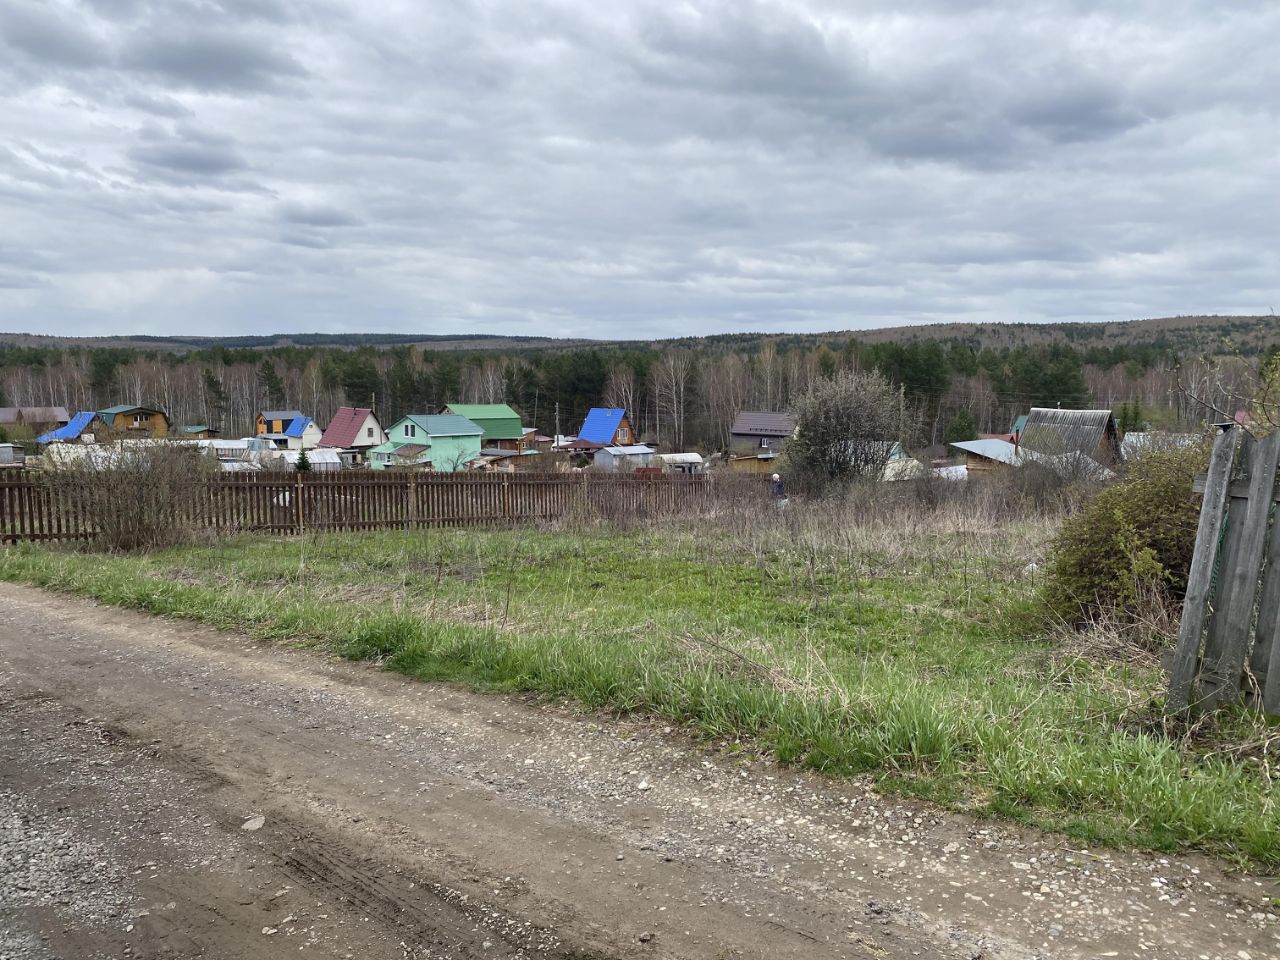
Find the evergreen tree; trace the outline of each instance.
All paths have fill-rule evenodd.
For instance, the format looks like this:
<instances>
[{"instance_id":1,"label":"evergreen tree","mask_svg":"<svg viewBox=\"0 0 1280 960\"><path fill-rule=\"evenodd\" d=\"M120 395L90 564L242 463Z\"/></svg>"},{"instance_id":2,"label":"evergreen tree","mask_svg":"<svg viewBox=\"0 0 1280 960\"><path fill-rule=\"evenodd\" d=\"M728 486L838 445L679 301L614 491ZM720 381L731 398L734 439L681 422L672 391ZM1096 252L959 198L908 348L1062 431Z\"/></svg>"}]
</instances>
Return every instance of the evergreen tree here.
<instances>
[{"instance_id":1,"label":"evergreen tree","mask_svg":"<svg viewBox=\"0 0 1280 960\"><path fill-rule=\"evenodd\" d=\"M285 388L282 380L274 364L270 358L264 358L258 371L258 381L266 396L268 406L274 409L282 408L285 401Z\"/></svg>"},{"instance_id":2,"label":"evergreen tree","mask_svg":"<svg viewBox=\"0 0 1280 960\"><path fill-rule=\"evenodd\" d=\"M302 473L312 471L312 466L306 449L302 449L299 453L295 468L297 472Z\"/></svg>"},{"instance_id":3,"label":"evergreen tree","mask_svg":"<svg viewBox=\"0 0 1280 960\"><path fill-rule=\"evenodd\" d=\"M220 431L225 413L227 402L227 397L221 383L209 367L203 369L202 382L207 421L209 426Z\"/></svg>"},{"instance_id":4,"label":"evergreen tree","mask_svg":"<svg viewBox=\"0 0 1280 960\"><path fill-rule=\"evenodd\" d=\"M347 356L342 366L339 378L347 403L353 406L365 406L382 390L382 380L381 375L371 356L362 352Z\"/></svg>"},{"instance_id":5,"label":"evergreen tree","mask_svg":"<svg viewBox=\"0 0 1280 960\"><path fill-rule=\"evenodd\" d=\"M961 409L950 420L944 433L944 442L949 445L950 443L969 441L977 439L977 426L973 414L967 409Z\"/></svg>"}]
</instances>

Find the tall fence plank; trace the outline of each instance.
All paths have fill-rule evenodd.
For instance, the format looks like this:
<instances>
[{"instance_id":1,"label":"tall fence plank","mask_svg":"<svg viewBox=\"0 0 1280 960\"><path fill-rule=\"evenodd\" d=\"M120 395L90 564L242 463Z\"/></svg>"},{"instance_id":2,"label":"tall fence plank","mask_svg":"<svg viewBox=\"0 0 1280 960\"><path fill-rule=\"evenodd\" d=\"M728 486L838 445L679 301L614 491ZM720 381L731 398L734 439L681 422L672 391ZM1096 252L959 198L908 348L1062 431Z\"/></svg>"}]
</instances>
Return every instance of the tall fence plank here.
<instances>
[{"instance_id":1,"label":"tall fence plank","mask_svg":"<svg viewBox=\"0 0 1280 960\"><path fill-rule=\"evenodd\" d=\"M1169 664L1170 686L1167 704L1172 711L1184 711L1189 705L1191 691L1199 665L1199 654L1204 631L1220 535L1225 515L1227 496L1239 431L1237 427L1221 431L1215 441L1210 461L1186 592L1178 640Z\"/></svg>"},{"instance_id":2,"label":"tall fence plank","mask_svg":"<svg viewBox=\"0 0 1280 960\"><path fill-rule=\"evenodd\" d=\"M1239 532L1229 552L1224 551L1223 576L1223 601L1215 612L1215 620L1223 624L1220 646L1211 651L1206 651L1206 662L1202 670L1202 705L1211 708L1235 699L1239 695L1241 665L1245 660L1252 624L1271 508L1271 495L1280 461L1280 433L1274 433L1255 445L1249 464L1250 477L1248 498L1243 504L1233 501L1229 518L1232 529Z\"/></svg>"}]
</instances>

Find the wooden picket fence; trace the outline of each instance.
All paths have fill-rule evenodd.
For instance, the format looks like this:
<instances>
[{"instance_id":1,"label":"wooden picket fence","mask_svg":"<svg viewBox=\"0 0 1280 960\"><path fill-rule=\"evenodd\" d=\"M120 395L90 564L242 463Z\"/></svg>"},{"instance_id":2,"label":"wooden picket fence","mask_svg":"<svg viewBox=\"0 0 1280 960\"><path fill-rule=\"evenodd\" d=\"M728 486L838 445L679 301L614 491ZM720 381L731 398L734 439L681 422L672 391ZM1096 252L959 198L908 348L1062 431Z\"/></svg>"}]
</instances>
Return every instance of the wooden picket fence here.
<instances>
[{"instance_id":1,"label":"wooden picket fence","mask_svg":"<svg viewBox=\"0 0 1280 960\"><path fill-rule=\"evenodd\" d=\"M578 509L604 517L650 516L703 510L710 502L711 482L709 477L616 476L582 473L449 474L343 471L331 473L261 473L229 474L209 482L197 500L196 515L189 520L197 528L223 533L258 531L281 533L334 530L410 529L433 526L506 524L560 518ZM92 540L95 532L93 518L75 507L76 497L54 497L38 473L27 471L0 472L0 542Z\"/></svg>"},{"instance_id":2,"label":"wooden picket fence","mask_svg":"<svg viewBox=\"0 0 1280 960\"><path fill-rule=\"evenodd\" d=\"M1243 699L1271 714L1280 714L1280 522L1276 522L1277 469L1280 464L1280 431L1257 442L1239 426L1223 429L1216 438L1207 474L1196 480L1195 491L1204 494L1177 645L1166 662L1171 680L1167 705L1171 712L1212 709Z\"/></svg>"}]
</instances>

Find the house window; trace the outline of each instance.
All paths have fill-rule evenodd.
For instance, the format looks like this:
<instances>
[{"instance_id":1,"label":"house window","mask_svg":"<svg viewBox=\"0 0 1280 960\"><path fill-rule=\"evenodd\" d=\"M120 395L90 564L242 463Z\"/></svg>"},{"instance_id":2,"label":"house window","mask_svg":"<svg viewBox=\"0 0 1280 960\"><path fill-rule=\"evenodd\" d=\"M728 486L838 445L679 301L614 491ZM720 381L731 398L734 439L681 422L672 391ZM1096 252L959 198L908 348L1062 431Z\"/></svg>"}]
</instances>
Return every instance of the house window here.
<instances>
[{"instance_id":1,"label":"house window","mask_svg":"<svg viewBox=\"0 0 1280 960\"><path fill-rule=\"evenodd\" d=\"M618 438L619 442L625 444L630 442L630 436L629 431L625 426L618 429Z\"/></svg>"},{"instance_id":2,"label":"house window","mask_svg":"<svg viewBox=\"0 0 1280 960\"><path fill-rule=\"evenodd\" d=\"M404 435L407 437L416 437L416 426L411 423L404 425Z\"/></svg>"},{"instance_id":3,"label":"house window","mask_svg":"<svg viewBox=\"0 0 1280 960\"><path fill-rule=\"evenodd\" d=\"M147 423L149 420L149 415L145 414L137 414L134 418L134 425L137 426Z\"/></svg>"},{"instance_id":4,"label":"house window","mask_svg":"<svg viewBox=\"0 0 1280 960\"><path fill-rule=\"evenodd\" d=\"M374 431L372 427L367 427L366 434L367 438L372 438L374 434Z\"/></svg>"},{"instance_id":5,"label":"house window","mask_svg":"<svg viewBox=\"0 0 1280 960\"><path fill-rule=\"evenodd\" d=\"M770 439L766 437L760 437L760 449L766 449L766 450L770 448Z\"/></svg>"}]
</instances>

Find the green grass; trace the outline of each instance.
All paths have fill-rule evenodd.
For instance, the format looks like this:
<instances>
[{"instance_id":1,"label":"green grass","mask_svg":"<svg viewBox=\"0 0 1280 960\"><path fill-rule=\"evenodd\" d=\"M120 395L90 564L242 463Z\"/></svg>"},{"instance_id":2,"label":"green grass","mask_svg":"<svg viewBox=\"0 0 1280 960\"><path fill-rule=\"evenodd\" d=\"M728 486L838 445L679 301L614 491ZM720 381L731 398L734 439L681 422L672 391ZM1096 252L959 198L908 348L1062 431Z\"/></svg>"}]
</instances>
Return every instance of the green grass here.
<instances>
[{"instance_id":1,"label":"green grass","mask_svg":"<svg viewBox=\"0 0 1280 960\"><path fill-rule=\"evenodd\" d=\"M1197 847L1245 861L1280 864L1280 811L1262 769L1254 761L1207 755L1145 730L1162 688L1158 671L1110 662L1063 661L1042 638L1034 614L1034 585L1024 577L1026 531L999 528L982 537L922 531L828 538L826 545L782 530L744 538L698 529L620 532L450 531L340 535L285 541L246 537L215 546L111 557L21 546L0 551L0 577L329 651L354 659L372 659L413 677L574 699L587 707L650 713L836 776L870 771L884 788L1058 830L1084 842L1135 845L1163 850Z\"/></svg>"}]
</instances>

